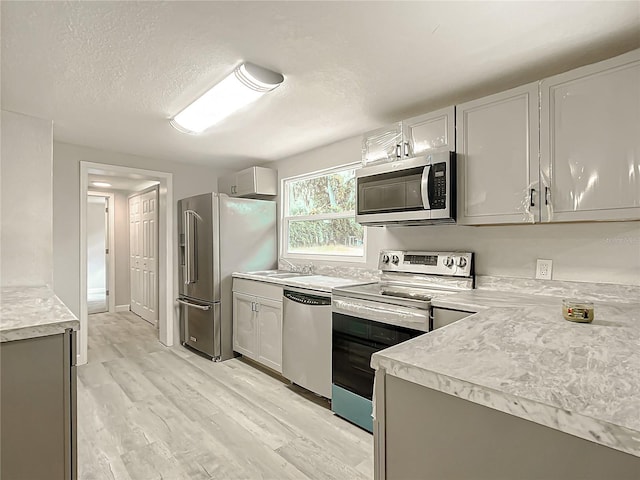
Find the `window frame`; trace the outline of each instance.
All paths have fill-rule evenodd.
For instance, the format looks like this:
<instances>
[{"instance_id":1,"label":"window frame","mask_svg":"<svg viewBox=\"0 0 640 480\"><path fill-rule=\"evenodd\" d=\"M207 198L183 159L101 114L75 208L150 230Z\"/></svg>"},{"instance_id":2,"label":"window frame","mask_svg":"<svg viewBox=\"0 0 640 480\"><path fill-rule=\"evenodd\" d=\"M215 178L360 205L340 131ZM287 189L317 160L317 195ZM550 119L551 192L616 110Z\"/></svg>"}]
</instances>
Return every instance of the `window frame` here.
<instances>
[{"instance_id":1,"label":"window frame","mask_svg":"<svg viewBox=\"0 0 640 480\"><path fill-rule=\"evenodd\" d=\"M353 218L355 222L356 210L355 205L353 211L336 213L331 213L312 215L302 215L294 216L288 215L289 201L289 194L288 183L298 181L325 176L346 170L356 170L361 167L361 162L353 162L285 178L281 179L281 212L280 219L281 223L280 234L280 257L286 259L291 259L329 261L356 263L362 263L366 262L367 229L363 226L363 244L362 255L337 255L315 254L293 253L288 251L289 222L292 220L297 221L312 221L329 220L343 218Z\"/></svg>"}]
</instances>

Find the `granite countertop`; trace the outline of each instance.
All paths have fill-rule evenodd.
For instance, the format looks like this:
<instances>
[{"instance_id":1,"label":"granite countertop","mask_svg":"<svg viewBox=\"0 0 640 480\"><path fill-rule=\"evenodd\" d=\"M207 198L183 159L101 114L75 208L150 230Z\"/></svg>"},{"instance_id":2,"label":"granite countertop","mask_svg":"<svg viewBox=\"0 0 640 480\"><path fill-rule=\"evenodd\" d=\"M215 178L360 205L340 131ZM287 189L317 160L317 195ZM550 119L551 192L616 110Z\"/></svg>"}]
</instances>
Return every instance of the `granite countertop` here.
<instances>
[{"instance_id":1,"label":"granite countertop","mask_svg":"<svg viewBox=\"0 0 640 480\"><path fill-rule=\"evenodd\" d=\"M258 271L256 272L239 272L233 273L233 277L270 283L280 285L300 288L330 293L333 288L369 283L365 280L349 278L342 278L324 275L298 275L290 277L277 277L272 276L275 271Z\"/></svg>"},{"instance_id":2,"label":"granite countertop","mask_svg":"<svg viewBox=\"0 0 640 480\"><path fill-rule=\"evenodd\" d=\"M640 303L595 303L595 321L590 324L580 324L566 321L561 314L561 298L490 291L476 290L433 298L434 306L479 312L450 325L374 354L371 364L374 369L384 369L388 374L559 430L640 457L640 309Z\"/></svg>"},{"instance_id":3,"label":"granite countertop","mask_svg":"<svg viewBox=\"0 0 640 480\"><path fill-rule=\"evenodd\" d=\"M0 292L0 342L39 337L62 333L69 328L75 330L79 329L80 324L77 318L53 292L50 288L43 286L41 287L4 287Z\"/></svg>"}]
</instances>

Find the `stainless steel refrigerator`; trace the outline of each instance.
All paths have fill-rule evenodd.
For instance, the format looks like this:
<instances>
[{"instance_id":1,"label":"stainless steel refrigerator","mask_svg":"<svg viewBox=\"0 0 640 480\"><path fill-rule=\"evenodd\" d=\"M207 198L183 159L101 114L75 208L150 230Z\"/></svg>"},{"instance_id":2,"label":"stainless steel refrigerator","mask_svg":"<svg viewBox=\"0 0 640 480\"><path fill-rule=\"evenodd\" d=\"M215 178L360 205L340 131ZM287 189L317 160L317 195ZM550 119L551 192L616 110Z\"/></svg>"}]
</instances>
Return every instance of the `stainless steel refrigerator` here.
<instances>
[{"instance_id":1,"label":"stainless steel refrigerator","mask_svg":"<svg viewBox=\"0 0 640 480\"><path fill-rule=\"evenodd\" d=\"M271 201L235 198L223 194L209 193L178 200L179 228L179 282L180 332L182 344L197 350L215 360L222 361L233 357L232 334L232 272L237 271L250 271L276 268L277 262L276 203Z\"/></svg>"}]
</instances>

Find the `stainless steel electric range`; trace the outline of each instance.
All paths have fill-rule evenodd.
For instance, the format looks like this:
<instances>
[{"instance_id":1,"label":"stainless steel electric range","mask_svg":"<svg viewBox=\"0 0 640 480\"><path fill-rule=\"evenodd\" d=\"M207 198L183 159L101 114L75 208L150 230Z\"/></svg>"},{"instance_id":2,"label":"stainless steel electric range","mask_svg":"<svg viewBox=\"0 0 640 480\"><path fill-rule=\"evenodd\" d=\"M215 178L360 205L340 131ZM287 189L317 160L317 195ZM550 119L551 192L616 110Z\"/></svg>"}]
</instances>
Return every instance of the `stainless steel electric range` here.
<instances>
[{"instance_id":1,"label":"stainless steel electric range","mask_svg":"<svg viewBox=\"0 0 640 480\"><path fill-rule=\"evenodd\" d=\"M435 295L442 295L475 288L474 257L471 252L435 252L382 250L379 257L380 282L376 283L334 289L332 293L332 410L338 415L371 432L373 427L371 418L374 371L370 366L371 354L435 329L431 298Z\"/></svg>"}]
</instances>

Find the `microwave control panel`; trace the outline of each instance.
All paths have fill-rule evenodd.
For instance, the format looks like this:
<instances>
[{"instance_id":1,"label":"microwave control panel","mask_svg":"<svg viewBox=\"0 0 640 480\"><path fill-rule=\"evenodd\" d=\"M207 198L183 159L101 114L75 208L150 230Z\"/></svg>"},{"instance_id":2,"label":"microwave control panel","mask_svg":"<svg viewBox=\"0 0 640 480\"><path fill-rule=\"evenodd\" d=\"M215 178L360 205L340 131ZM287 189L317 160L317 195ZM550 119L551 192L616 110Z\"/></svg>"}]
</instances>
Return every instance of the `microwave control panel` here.
<instances>
[{"instance_id":1,"label":"microwave control panel","mask_svg":"<svg viewBox=\"0 0 640 480\"><path fill-rule=\"evenodd\" d=\"M432 165L433 185L433 196L431 200L431 209L442 209L446 208L447 185L446 172L446 162L441 162Z\"/></svg>"}]
</instances>

